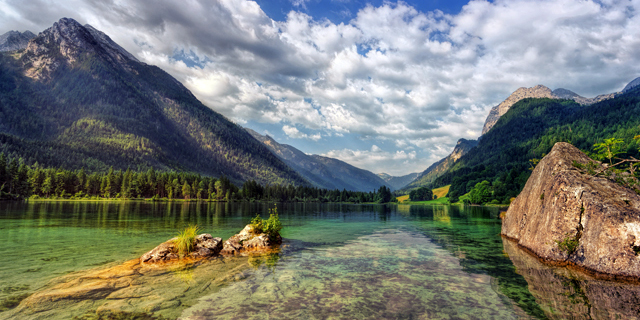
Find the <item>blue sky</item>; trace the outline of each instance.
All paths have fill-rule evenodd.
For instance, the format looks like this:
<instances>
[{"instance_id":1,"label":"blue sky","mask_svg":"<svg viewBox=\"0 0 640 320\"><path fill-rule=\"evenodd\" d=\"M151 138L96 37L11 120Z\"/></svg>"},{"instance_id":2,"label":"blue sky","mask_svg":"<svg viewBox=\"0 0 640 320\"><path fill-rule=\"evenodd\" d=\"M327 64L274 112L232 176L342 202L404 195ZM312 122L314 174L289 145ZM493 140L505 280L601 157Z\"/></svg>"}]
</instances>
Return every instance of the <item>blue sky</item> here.
<instances>
[{"instance_id":1,"label":"blue sky","mask_svg":"<svg viewBox=\"0 0 640 320\"><path fill-rule=\"evenodd\" d=\"M160 67L178 79L205 104L238 124L272 136L279 142L289 144L305 152L334 157L376 173L385 172L396 176L421 171L450 153L459 138L478 139L489 110L519 88L541 84L553 89L563 87L586 97L618 91L640 74L640 2L636 0L528 0L418 1L276 0L272 1L226 0L130 0L108 1L82 0L0 0L0 33L13 30L41 32L63 17L69 17L103 31L141 61Z\"/></svg>"},{"instance_id":2,"label":"blue sky","mask_svg":"<svg viewBox=\"0 0 640 320\"><path fill-rule=\"evenodd\" d=\"M300 11L308 14L317 20L328 19L334 23L348 23L357 13L362 8L367 5L378 7L382 5L385 1L379 0L372 1L352 0L258 0L257 2L266 14L275 20L284 21L287 15L290 11ZM460 0L430 0L420 1L410 0L404 2L420 11L425 12L439 10L447 14L455 14L459 13L462 7L468 3L468 1Z\"/></svg>"}]
</instances>

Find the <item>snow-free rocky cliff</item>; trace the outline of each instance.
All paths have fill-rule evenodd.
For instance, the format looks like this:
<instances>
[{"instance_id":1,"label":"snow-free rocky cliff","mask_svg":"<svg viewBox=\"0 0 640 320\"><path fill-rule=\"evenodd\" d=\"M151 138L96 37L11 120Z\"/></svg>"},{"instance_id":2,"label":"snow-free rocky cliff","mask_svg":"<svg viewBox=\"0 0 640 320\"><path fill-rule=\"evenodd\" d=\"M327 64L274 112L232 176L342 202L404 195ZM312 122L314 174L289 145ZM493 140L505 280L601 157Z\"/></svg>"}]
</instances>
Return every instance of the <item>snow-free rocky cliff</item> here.
<instances>
[{"instance_id":1,"label":"snow-free rocky cliff","mask_svg":"<svg viewBox=\"0 0 640 320\"><path fill-rule=\"evenodd\" d=\"M502 222L502 234L546 261L577 266L587 270L622 278L640 279L640 195L633 191L604 178L582 173L574 166L574 162L585 165L592 160L575 147L567 143L560 142L555 144L550 153L541 160L534 170L521 193L510 206ZM577 246L572 251L561 249L560 242L577 239Z\"/></svg>"},{"instance_id":2,"label":"snow-free rocky cliff","mask_svg":"<svg viewBox=\"0 0 640 320\"><path fill-rule=\"evenodd\" d=\"M562 99L566 99L573 100L580 104L585 105L596 103L600 101L612 98L617 94L615 93L599 95L593 98L585 98L569 90L561 88L552 91L552 90L545 86L541 85L538 85L530 88L521 87L514 92L505 100L498 105L492 108L483 126L482 135L489 131L497 122L499 118L507 112L514 104L523 99L528 98L539 98Z\"/></svg>"}]
</instances>

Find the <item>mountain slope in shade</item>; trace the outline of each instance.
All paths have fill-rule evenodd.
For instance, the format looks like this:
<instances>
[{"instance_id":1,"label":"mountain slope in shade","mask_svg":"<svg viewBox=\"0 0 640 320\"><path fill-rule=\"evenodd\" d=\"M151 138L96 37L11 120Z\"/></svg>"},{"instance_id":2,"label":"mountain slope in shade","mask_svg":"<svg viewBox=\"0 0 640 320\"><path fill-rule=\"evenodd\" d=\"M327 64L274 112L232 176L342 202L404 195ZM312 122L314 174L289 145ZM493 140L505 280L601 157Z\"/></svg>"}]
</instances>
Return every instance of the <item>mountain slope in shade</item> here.
<instances>
[{"instance_id":1,"label":"mountain slope in shade","mask_svg":"<svg viewBox=\"0 0 640 320\"><path fill-rule=\"evenodd\" d=\"M25 50L0 55L0 151L23 157L30 163L37 161L42 165L78 169L82 167L90 171L103 171L109 168L146 170L151 167L162 170L182 170L216 176L225 175L236 182L254 179L260 183L307 184L305 180L241 128L202 104L181 83L159 68L140 62L106 35L90 26L83 26L72 19L63 18L31 40Z\"/></svg>"},{"instance_id":2,"label":"mountain slope in shade","mask_svg":"<svg viewBox=\"0 0 640 320\"><path fill-rule=\"evenodd\" d=\"M421 173L417 172L418 173L412 173L402 176L392 176L388 174L384 173L382 173L376 174L395 189L400 189L410 183L418 177Z\"/></svg>"},{"instance_id":3,"label":"mountain slope in shade","mask_svg":"<svg viewBox=\"0 0 640 320\"><path fill-rule=\"evenodd\" d=\"M424 171L412 182L404 187L403 189L407 190L431 184L436 179L448 170L463 156L478 144L478 140L459 139L452 153L446 157L431 165Z\"/></svg>"},{"instance_id":4,"label":"mountain slope in shade","mask_svg":"<svg viewBox=\"0 0 640 320\"><path fill-rule=\"evenodd\" d=\"M0 52L14 51L24 49L27 47L28 41L32 39L37 36L29 31L22 32L16 31L10 31L0 36Z\"/></svg>"},{"instance_id":5,"label":"mountain slope in shade","mask_svg":"<svg viewBox=\"0 0 640 320\"><path fill-rule=\"evenodd\" d=\"M560 88L553 91L547 87L542 85L538 85L530 88L521 87L514 92L505 100L491 109L483 127L482 134L483 135L489 131L496 123L500 117L506 113L516 102L526 98L540 98L563 99L573 100L582 105L588 105L612 98L618 93L614 93L599 95L593 98L586 98L566 89Z\"/></svg>"},{"instance_id":6,"label":"mountain slope in shade","mask_svg":"<svg viewBox=\"0 0 640 320\"><path fill-rule=\"evenodd\" d=\"M328 189L344 189L354 191L362 191L367 192L376 190L381 186L386 186L392 189L396 189L379 177L369 171L357 168L342 161L317 155L308 155L297 149L289 145L279 143L269 136L262 135L250 129L245 128L254 138L261 142L277 156L316 187Z\"/></svg>"}]
</instances>

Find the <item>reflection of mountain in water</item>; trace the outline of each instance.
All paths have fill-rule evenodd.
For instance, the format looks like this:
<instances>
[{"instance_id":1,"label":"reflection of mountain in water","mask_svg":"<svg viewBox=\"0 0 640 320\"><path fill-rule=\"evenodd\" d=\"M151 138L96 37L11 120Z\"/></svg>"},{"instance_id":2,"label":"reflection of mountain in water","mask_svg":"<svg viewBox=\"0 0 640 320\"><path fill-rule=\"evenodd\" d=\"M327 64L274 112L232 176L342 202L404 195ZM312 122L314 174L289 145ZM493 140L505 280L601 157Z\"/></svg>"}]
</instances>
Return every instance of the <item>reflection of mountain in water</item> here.
<instances>
[{"instance_id":1,"label":"reflection of mountain in water","mask_svg":"<svg viewBox=\"0 0 640 320\"><path fill-rule=\"evenodd\" d=\"M640 286L638 285L611 281L597 280L581 273L564 268L551 267L543 264L536 258L528 254L511 241L504 239L503 242L505 250L516 267L518 273L524 277L528 283L529 290L536 299L537 303L542 307L547 317L554 319L636 319L640 318Z\"/></svg>"},{"instance_id":2,"label":"reflection of mountain in water","mask_svg":"<svg viewBox=\"0 0 640 320\"><path fill-rule=\"evenodd\" d=\"M513 265L508 257L504 255L500 235L501 222L498 218L499 208L491 207L467 206L463 207L455 206L403 206L402 210L398 210L398 213L416 220L423 233L435 243L457 258L464 271L471 274L487 274L493 278L494 290L499 293L503 301L513 304L515 309L520 309L524 313L523 317L546 318L545 313L536 302L535 298L527 289L527 283L523 277L515 272Z\"/></svg>"}]
</instances>

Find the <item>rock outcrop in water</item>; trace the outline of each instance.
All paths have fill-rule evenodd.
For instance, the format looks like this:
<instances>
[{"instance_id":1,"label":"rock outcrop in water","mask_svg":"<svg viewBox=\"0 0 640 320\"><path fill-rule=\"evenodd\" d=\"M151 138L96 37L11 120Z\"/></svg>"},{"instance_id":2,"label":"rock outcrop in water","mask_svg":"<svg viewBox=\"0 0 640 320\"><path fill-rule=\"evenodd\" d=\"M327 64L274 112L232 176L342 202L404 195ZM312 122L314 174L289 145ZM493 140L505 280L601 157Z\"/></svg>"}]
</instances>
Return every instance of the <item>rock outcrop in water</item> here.
<instances>
[{"instance_id":1,"label":"rock outcrop in water","mask_svg":"<svg viewBox=\"0 0 640 320\"><path fill-rule=\"evenodd\" d=\"M194 250L187 256L191 258L201 258L212 257L220 255L232 255L248 251L263 251L272 249L273 246L281 243L281 237L278 235L273 241L267 234L260 232L256 232L253 227L249 224L239 233L233 236L223 243L222 238L218 237L214 238L209 234L201 234L196 237ZM172 238L151 250L140 257L140 263L150 263L165 262L179 259L178 252L174 242L177 238Z\"/></svg>"},{"instance_id":2,"label":"rock outcrop in water","mask_svg":"<svg viewBox=\"0 0 640 320\"><path fill-rule=\"evenodd\" d=\"M229 255L243 252L244 251L255 251L270 247L281 242L281 238L279 235L272 241L266 233L255 232L254 228L249 224L239 233L233 236L226 241L224 243L222 254Z\"/></svg>"},{"instance_id":3,"label":"rock outcrop in water","mask_svg":"<svg viewBox=\"0 0 640 320\"><path fill-rule=\"evenodd\" d=\"M199 234L195 240L195 248L188 256L193 258L215 256L222 250L222 239L218 237L214 238L209 234ZM179 258L174 241L178 238L172 238L146 253L139 259L143 263L151 263L174 260Z\"/></svg>"},{"instance_id":4,"label":"rock outcrop in water","mask_svg":"<svg viewBox=\"0 0 640 320\"><path fill-rule=\"evenodd\" d=\"M581 173L572 163L584 164L594 161L569 143L556 143L552 150L536 167L521 193L510 206L502 223L502 234L548 262L573 265L589 271L608 275L618 278L640 279L640 200L640 196L633 191L604 178Z\"/></svg>"}]
</instances>

